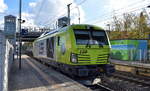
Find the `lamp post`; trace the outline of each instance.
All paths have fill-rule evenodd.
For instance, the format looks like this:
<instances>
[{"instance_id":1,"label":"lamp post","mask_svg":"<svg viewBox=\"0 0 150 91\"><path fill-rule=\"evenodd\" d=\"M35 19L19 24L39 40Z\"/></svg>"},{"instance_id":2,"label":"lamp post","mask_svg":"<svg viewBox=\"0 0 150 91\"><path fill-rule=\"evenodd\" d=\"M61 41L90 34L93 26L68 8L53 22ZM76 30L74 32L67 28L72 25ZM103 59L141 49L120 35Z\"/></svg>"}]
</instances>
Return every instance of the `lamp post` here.
<instances>
[{"instance_id":1,"label":"lamp post","mask_svg":"<svg viewBox=\"0 0 150 91\"><path fill-rule=\"evenodd\" d=\"M69 21L68 25L70 25L70 19L71 21L70 16L70 5L73 3L71 3L67 5L68 11L68 17Z\"/></svg>"},{"instance_id":2,"label":"lamp post","mask_svg":"<svg viewBox=\"0 0 150 91\"><path fill-rule=\"evenodd\" d=\"M108 26L108 30L110 31L110 24L105 25Z\"/></svg>"},{"instance_id":3,"label":"lamp post","mask_svg":"<svg viewBox=\"0 0 150 91\"><path fill-rule=\"evenodd\" d=\"M21 71L21 49L22 45L21 38L21 14L22 10L21 12L22 8L22 0L19 0L19 20L18 18L19 26L19 68Z\"/></svg>"},{"instance_id":4,"label":"lamp post","mask_svg":"<svg viewBox=\"0 0 150 91\"><path fill-rule=\"evenodd\" d=\"M108 26L108 32L107 32L109 36L110 34L110 29L111 31L110 26L110 24L109 23L105 25Z\"/></svg>"}]
</instances>

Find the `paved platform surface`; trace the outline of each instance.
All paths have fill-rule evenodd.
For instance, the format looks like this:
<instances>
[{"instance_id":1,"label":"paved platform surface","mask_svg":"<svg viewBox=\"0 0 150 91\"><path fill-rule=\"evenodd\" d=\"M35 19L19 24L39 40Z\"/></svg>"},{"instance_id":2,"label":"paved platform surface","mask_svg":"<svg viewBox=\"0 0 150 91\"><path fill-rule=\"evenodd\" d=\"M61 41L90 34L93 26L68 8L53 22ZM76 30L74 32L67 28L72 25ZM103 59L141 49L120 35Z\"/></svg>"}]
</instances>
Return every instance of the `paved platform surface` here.
<instances>
[{"instance_id":1,"label":"paved platform surface","mask_svg":"<svg viewBox=\"0 0 150 91\"><path fill-rule=\"evenodd\" d=\"M8 87L9 91L91 91L91 90L67 77L63 75L49 67L47 67L37 62L29 57L25 55L23 55L22 58L22 68L20 71L18 68L18 60L15 60L12 67L9 79L9 82Z\"/></svg>"},{"instance_id":2,"label":"paved platform surface","mask_svg":"<svg viewBox=\"0 0 150 91\"><path fill-rule=\"evenodd\" d=\"M150 63L142 63L134 61L135 62L131 61L125 61L113 59L110 59L111 63L116 64L124 65L128 66L132 66L141 68L145 68L150 69Z\"/></svg>"}]
</instances>

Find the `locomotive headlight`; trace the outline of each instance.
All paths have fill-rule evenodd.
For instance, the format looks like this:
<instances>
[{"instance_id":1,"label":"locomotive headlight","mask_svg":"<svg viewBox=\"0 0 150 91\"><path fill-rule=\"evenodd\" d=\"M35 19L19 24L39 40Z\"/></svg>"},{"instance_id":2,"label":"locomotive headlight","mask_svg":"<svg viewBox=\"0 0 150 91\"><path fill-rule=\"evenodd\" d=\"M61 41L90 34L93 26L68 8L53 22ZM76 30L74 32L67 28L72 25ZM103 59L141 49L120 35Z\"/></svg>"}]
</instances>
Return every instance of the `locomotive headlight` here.
<instances>
[{"instance_id":1,"label":"locomotive headlight","mask_svg":"<svg viewBox=\"0 0 150 91\"><path fill-rule=\"evenodd\" d=\"M71 56L71 62L76 63L77 63L77 55L72 53Z\"/></svg>"}]
</instances>

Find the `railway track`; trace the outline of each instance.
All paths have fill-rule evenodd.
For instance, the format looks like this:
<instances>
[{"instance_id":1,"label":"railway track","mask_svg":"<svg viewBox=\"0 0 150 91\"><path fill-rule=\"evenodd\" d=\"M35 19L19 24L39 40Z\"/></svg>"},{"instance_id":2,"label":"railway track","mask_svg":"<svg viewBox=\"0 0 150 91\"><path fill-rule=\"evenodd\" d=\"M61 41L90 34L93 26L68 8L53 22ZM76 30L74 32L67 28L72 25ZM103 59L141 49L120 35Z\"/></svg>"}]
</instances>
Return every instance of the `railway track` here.
<instances>
[{"instance_id":1,"label":"railway track","mask_svg":"<svg viewBox=\"0 0 150 91\"><path fill-rule=\"evenodd\" d=\"M150 86L150 78L138 75L133 75L129 73L127 73L123 72L125 73L117 72L114 74L113 73L113 77L118 78L132 82L137 83L135 84L139 84L145 86Z\"/></svg>"},{"instance_id":2,"label":"railway track","mask_svg":"<svg viewBox=\"0 0 150 91\"><path fill-rule=\"evenodd\" d=\"M102 84L95 84L97 85L93 85L89 87L90 86L88 86L91 90L96 91L116 91Z\"/></svg>"},{"instance_id":3,"label":"railway track","mask_svg":"<svg viewBox=\"0 0 150 91\"><path fill-rule=\"evenodd\" d=\"M150 79L147 77L142 76L138 75L134 75L130 73L122 72L117 72L112 75L112 79L116 80L114 82L114 83L119 86L121 86L118 88L122 89L117 91L149 91L150 87Z\"/></svg>"},{"instance_id":4,"label":"railway track","mask_svg":"<svg viewBox=\"0 0 150 91\"><path fill-rule=\"evenodd\" d=\"M150 77L149 76L145 76L133 74L132 73L124 72L117 71L117 74L126 75L130 77L131 76L137 78L146 80L150 81Z\"/></svg>"}]
</instances>

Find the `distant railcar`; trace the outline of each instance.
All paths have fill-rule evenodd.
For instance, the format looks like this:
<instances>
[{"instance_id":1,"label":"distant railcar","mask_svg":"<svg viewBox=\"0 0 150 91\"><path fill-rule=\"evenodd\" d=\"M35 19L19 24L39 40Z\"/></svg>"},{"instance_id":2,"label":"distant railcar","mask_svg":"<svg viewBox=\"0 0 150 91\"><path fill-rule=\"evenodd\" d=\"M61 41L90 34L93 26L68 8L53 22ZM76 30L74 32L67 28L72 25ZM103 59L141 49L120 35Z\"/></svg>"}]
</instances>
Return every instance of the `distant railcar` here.
<instances>
[{"instance_id":1,"label":"distant railcar","mask_svg":"<svg viewBox=\"0 0 150 91\"><path fill-rule=\"evenodd\" d=\"M44 34L35 40L33 44L33 56L40 59L45 61L46 60L53 66L58 68L67 74L81 77L90 76L96 76L102 73L107 74L114 72L114 68L109 62L110 45L108 37L106 31L101 28L91 25L78 24L76 25L72 25L49 32Z\"/></svg>"}]
</instances>

